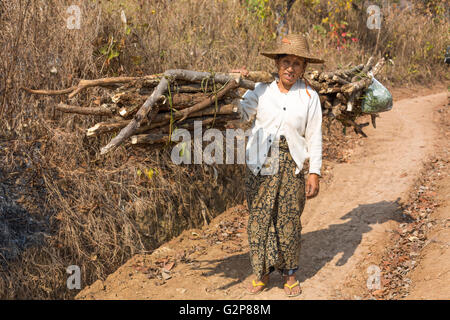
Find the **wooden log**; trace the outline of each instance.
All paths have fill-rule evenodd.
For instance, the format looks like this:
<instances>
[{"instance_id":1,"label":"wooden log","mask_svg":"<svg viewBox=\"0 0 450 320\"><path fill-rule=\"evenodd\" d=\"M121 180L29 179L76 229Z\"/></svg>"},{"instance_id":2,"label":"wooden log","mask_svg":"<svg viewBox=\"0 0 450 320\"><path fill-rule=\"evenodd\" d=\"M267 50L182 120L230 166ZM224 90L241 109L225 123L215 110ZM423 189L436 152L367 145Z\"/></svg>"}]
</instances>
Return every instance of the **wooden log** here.
<instances>
[{"instance_id":1,"label":"wooden log","mask_svg":"<svg viewBox=\"0 0 450 320\"><path fill-rule=\"evenodd\" d=\"M307 82L314 90L318 92L323 88L322 84L319 83L319 82L312 80L308 79Z\"/></svg>"},{"instance_id":2,"label":"wooden log","mask_svg":"<svg viewBox=\"0 0 450 320\"><path fill-rule=\"evenodd\" d=\"M341 90L344 93L349 97L355 92L357 91L364 90L371 84L373 76L374 76L380 72L385 63L385 59L383 56L377 63L368 73L366 77L358 81L350 83L346 85L342 86Z\"/></svg>"},{"instance_id":3,"label":"wooden log","mask_svg":"<svg viewBox=\"0 0 450 320\"><path fill-rule=\"evenodd\" d=\"M157 100L166 93L169 84L171 80L186 80L196 82L204 81L204 79L210 79L217 83L221 83L225 84L237 78L228 74L213 74L205 72L199 72L181 69L172 69L165 72L163 77L154 91L127 126L120 131L118 135L111 140L105 147L101 148L101 154L105 154L119 145L126 139L130 137L139 127L143 119L146 118L149 113L148 122L150 124L155 116L159 109L159 106L155 105ZM237 85L244 88L254 90L255 86L254 82L244 79L238 78Z\"/></svg>"},{"instance_id":4,"label":"wooden log","mask_svg":"<svg viewBox=\"0 0 450 320\"><path fill-rule=\"evenodd\" d=\"M346 111L351 112L353 111L353 108L355 103L355 99L357 99L359 95L357 94L361 92L362 91L357 92L352 92L348 100L347 105Z\"/></svg>"},{"instance_id":5,"label":"wooden log","mask_svg":"<svg viewBox=\"0 0 450 320\"><path fill-rule=\"evenodd\" d=\"M220 105L218 109L219 110L215 110L215 106L212 106L200 111L193 113L189 114L188 118L205 116L214 115L214 114L219 115L225 115L238 114L234 104L229 104L227 105ZM141 133L155 128L162 127L170 123L171 117L173 121L181 118L175 114L163 113L156 116L151 124L142 127L137 130L137 133Z\"/></svg>"},{"instance_id":6,"label":"wooden log","mask_svg":"<svg viewBox=\"0 0 450 320\"><path fill-rule=\"evenodd\" d=\"M97 86L101 86L120 83L133 81L137 79L136 77L116 77L114 78L106 78L91 80L80 80L80 81L76 89L71 93L70 93L68 97L69 99L73 97L81 91L87 88Z\"/></svg>"},{"instance_id":7,"label":"wooden log","mask_svg":"<svg viewBox=\"0 0 450 320\"><path fill-rule=\"evenodd\" d=\"M199 83L178 83L181 81L174 81L174 82L170 84L170 87L172 94L178 94L183 93L187 94L192 93L210 93L211 91L211 86L205 87L201 87L203 86ZM140 94L146 96L150 95L153 91L156 86L152 86L154 87L144 87L140 88L139 93Z\"/></svg>"},{"instance_id":8,"label":"wooden log","mask_svg":"<svg viewBox=\"0 0 450 320\"><path fill-rule=\"evenodd\" d=\"M185 129L189 131L194 131L194 125L196 121L201 121L203 127L207 127L208 125L212 125L216 128L230 121L237 120L240 118L237 114L229 114L227 115L223 115L215 117L211 116L203 116L192 118L187 118L184 122L175 124L175 127ZM163 127L166 132L169 132L169 125L165 125L167 126Z\"/></svg>"},{"instance_id":9,"label":"wooden log","mask_svg":"<svg viewBox=\"0 0 450 320\"><path fill-rule=\"evenodd\" d=\"M131 144L150 144L165 143L169 141L170 126L166 125L166 126L157 129L159 132L152 132L144 134L135 135L131 137ZM184 123L177 125L177 128L181 129L185 129L189 131L194 131L194 121L202 121L202 127L206 127L206 126L214 123L216 125L222 124L237 118L228 116L229 117L217 118L212 117L202 118L193 118L189 119Z\"/></svg>"},{"instance_id":10,"label":"wooden log","mask_svg":"<svg viewBox=\"0 0 450 320\"><path fill-rule=\"evenodd\" d=\"M254 82L261 82L268 83L274 81L275 79L276 74L267 72L265 71L249 71L248 74L243 78ZM240 76L240 73L230 73L228 74L237 78Z\"/></svg>"},{"instance_id":11,"label":"wooden log","mask_svg":"<svg viewBox=\"0 0 450 320\"><path fill-rule=\"evenodd\" d=\"M104 107L87 107L73 106L62 103L59 104L55 106L55 108L60 111L67 113L73 113L85 115L110 116L114 115L113 114L112 110L109 109Z\"/></svg>"},{"instance_id":12,"label":"wooden log","mask_svg":"<svg viewBox=\"0 0 450 320\"><path fill-rule=\"evenodd\" d=\"M168 112L162 113L158 113L153 120L153 123L145 127L147 128L154 128L162 125L163 124L168 123L172 118L172 121L179 120L180 122L187 118L196 117L204 115L210 115L215 114L222 115L236 113L235 106L232 104L220 104L216 110L215 106L209 106L209 107L192 112L186 112L189 108L182 109L178 112L174 112L172 113Z\"/></svg>"},{"instance_id":13,"label":"wooden log","mask_svg":"<svg viewBox=\"0 0 450 320\"><path fill-rule=\"evenodd\" d=\"M333 80L338 83L342 85L344 85L350 83L350 82L344 79L340 76L336 75L334 75L332 79Z\"/></svg>"},{"instance_id":14,"label":"wooden log","mask_svg":"<svg viewBox=\"0 0 450 320\"><path fill-rule=\"evenodd\" d=\"M122 106L119 111L119 115L124 118L128 118L136 113L137 111L145 100L145 98L139 95L139 97L135 96L128 96L125 94L117 98L117 94L114 98L113 96L113 101L117 103L117 105ZM157 100L156 104L160 106L166 103L167 101L166 96L162 96Z\"/></svg>"},{"instance_id":15,"label":"wooden log","mask_svg":"<svg viewBox=\"0 0 450 320\"><path fill-rule=\"evenodd\" d=\"M354 75L354 74L359 72L363 69L364 65L365 64L359 64L359 65L352 67L352 68L337 72L337 76L338 75L342 77L348 77L352 78L350 77Z\"/></svg>"},{"instance_id":16,"label":"wooden log","mask_svg":"<svg viewBox=\"0 0 450 320\"><path fill-rule=\"evenodd\" d=\"M119 115L124 118L128 118L132 116L140 107L144 103L146 99L145 97L135 92L119 92L110 99L119 107ZM190 94L180 93L172 95L172 101L173 109L180 110L188 108L206 99L209 95L199 92ZM168 99L164 99L159 102L160 106L159 111L170 111L170 105Z\"/></svg>"},{"instance_id":17,"label":"wooden log","mask_svg":"<svg viewBox=\"0 0 450 320\"><path fill-rule=\"evenodd\" d=\"M193 84L174 85L171 85L171 92L178 93L199 93L204 92L205 88L202 88L201 84L195 83L191 83Z\"/></svg>"},{"instance_id":18,"label":"wooden log","mask_svg":"<svg viewBox=\"0 0 450 320\"><path fill-rule=\"evenodd\" d=\"M148 133L150 134L135 135L131 137L131 143L134 144L150 144L165 143L169 141L169 137L167 134L155 133Z\"/></svg>"},{"instance_id":19,"label":"wooden log","mask_svg":"<svg viewBox=\"0 0 450 320\"><path fill-rule=\"evenodd\" d=\"M172 104L175 109L183 109L187 107L192 106L199 103L204 100L209 96L203 93L197 93L187 94L179 93L181 94L176 94L172 95ZM170 107L168 99L167 100L161 107L160 110L170 110Z\"/></svg>"},{"instance_id":20,"label":"wooden log","mask_svg":"<svg viewBox=\"0 0 450 320\"><path fill-rule=\"evenodd\" d=\"M360 72L352 77L351 82L355 82L362 78L363 77L367 76L367 74L371 67L375 58L372 56L371 56L363 67Z\"/></svg>"},{"instance_id":21,"label":"wooden log","mask_svg":"<svg viewBox=\"0 0 450 320\"><path fill-rule=\"evenodd\" d=\"M318 70L313 70L313 71L307 74L307 78L310 80L318 80L320 75L320 74Z\"/></svg>"},{"instance_id":22,"label":"wooden log","mask_svg":"<svg viewBox=\"0 0 450 320\"><path fill-rule=\"evenodd\" d=\"M362 68L362 73L366 74L367 73L368 73L371 68L372 67L375 60L374 56L371 56L368 60L363 69Z\"/></svg>"},{"instance_id":23,"label":"wooden log","mask_svg":"<svg viewBox=\"0 0 450 320\"><path fill-rule=\"evenodd\" d=\"M28 93L40 95L61 95L70 93L76 89L77 88L76 86L72 86L72 87L66 89L58 90L38 90L30 89L25 87L21 87L21 89L27 91Z\"/></svg>"},{"instance_id":24,"label":"wooden log","mask_svg":"<svg viewBox=\"0 0 450 320\"><path fill-rule=\"evenodd\" d=\"M360 134L365 137L367 137L367 135L363 132L362 128L368 125L369 125L369 123L357 124L354 120L350 119L346 119L342 121L348 124L353 127L355 132Z\"/></svg>"},{"instance_id":25,"label":"wooden log","mask_svg":"<svg viewBox=\"0 0 450 320\"><path fill-rule=\"evenodd\" d=\"M128 117L138 110L146 98L134 91L128 91L120 92L111 97L112 102L116 104L120 108L119 115L125 118Z\"/></svg>"},{"instance_id":26,"label":"wooden log","mask_svg":"<svg viewBox=\"0 0 450 320\"><path fill-rule=\"evenodd\" d=\"M173 69L165 72L165 75L171 80L186 80L194 82L201 82L207 79L214 80L215 83L225 84L232 80L238 79L239 83L238 82L239 87L247 89L254 90L255 86L255 82L242 78L236 77L236 73L217 73L201 72L189 70L179 69Z\"/></svg>"},{"instance_id":27,"label":"wooden log","mask_svg":"<svg viewBox=\"0 0 450 320\"><path fill-rule=\"evenodd\" d=\"M355 82L353 82L346 85L342 86L341 91L349 97L355 92L361 90L366 89L370 84L372 80L371 78L365 78Z\"/></svg>"},{"instance_id":28,"label":"wooden log","mask_svg":"<svg viewBox=\"0 0 450 320\"><path fill-rule=\"evenodd\" d=\"M114 122L109 121L105 122L101 122L88 129L86 135L89 136L94 136L114 131L121 129L125 127L129 124L131 120L119 120ZM237 111L234 105L230 104L228 105L223 105L219 106L219 110L217 112L214 106L205 109L192 114L185 120L185 122L190 120L190 117L199 117L210 116L216 114L219 121L221 116L234 115L238 115ZM170 123L170 114L159 114L154 118L152 123L138 128L135 133L143 133L155 129L162 128L166 126ZM181 124L177 123L177 127Z\"/></svg>"},{"instance_id":29,"label":"wooden log","mask_svg":"<svg viewBox=\"0 0 450 320\"><path fill-rule=\"evenodd\" d=\"M384 57L382 58L381 58L373 68L368 72L368 76L372 78L373 77L379 73L383 67L386 61Z\"/></svg>"},{"instance_id":30,"label":"wooden log","mask_svg":"<svg viewBox=\"0 0 450 320\"><path fill-rule=\"evenodd\" d=\"M96 124L92 127L88 129L86 135L89 136L93 136L121 129L128 125L130 121L128 120L121 120L123 121L111 122L101 122Z\"/></svg>"},{"instance_id":31,"label":"wooden log","mask_svg":"<svg viewBox=\"0 0 450 320\"><path fill-rule=\"evenodd\" d=\"M232 80L224 87L224 88L215 95L210 97L195 105L189 108L183 110L178 113L182 115L181 120L182 122L190 113L194 113L203 109L210 105L214 102L222 98L228 91L236 89L239 85L236 81Z\"/></svg>"},{"instance_id":32,"label":"wooden log","mask_svg":"<svg viewBox=\"0 0 450 320\"><path fill-rule=\"evenodd\" d=\"M237 111L235 105L231 104L226 104L228 105L223 105L219 107L216 111L215 106L211 106L207 108L190 114L189 117L198 117L217 114L215 115L224 115L237 114ZM181 118L180 122L184 120L182 119Z\"/></svg>"},{"instance_id":33,"label":"wooden log","mask_svg":"<svg viewBox=\"0 0 450 320\"><path fill-rule=\"evenodd\" d=\"M344 105L340 104L339 104L332 107L331 112L332 116L338 119L340 119L342 114L342 110L346 107Z\"/></svg>"},{"instance_id":34,"label":"wooden log","mask_svg":"<svg viewBox=\"0 0 450 320\"><path fill-rule=\"evenodd\" d=\"M69 99L73 97L81 91L87 88L97 86L107 86L113 84L130 82L142 79L149 81L157 81L160 76L159 74L155 75L151 75L143 77L118 77L106 78L91 80L80 80L80 81L76 89L71 93L70 93L68 97Z\"/></svg>"},{"instance_id":35,"label":"wooden log","mask_svg":"<svg viewBox=\"0 0 450 320\"><path fill-rule=\"evenodd\" d=\"M329 88L324 88L319 91L319 94L327 94L336 93L341 91L341 87L340 86L337 86Z\"/></svg>"},{"instance_id":36,"label":"wooden log","mask_svg":"<svg viewBox=\"0 0 450 320\"><path fill-rule=\"evenodd\" d=\"M376 128L376 118L379 117L379 114L370 114L371 118L371 122L374 128Z\"/></svg>"},{"instance_id":37,"label":"wooden log","mask_svg":"<svg viewBox=\"0 0 450 320\"><path fill-rule=\"evenodd\" d=\"M132 120L120 131L118 135L111 140L107 145L101 148L101 152L102 156L118 146L126 139L133 135L136 130L141 124L141 123L147 116L150 112L150 116L149 123L152 119L155 116L159 109L157 102L159 100L163 97L167 89L169 82L164 76L152 94L145 102L141 107Z\"/></svg>"},{"instance_id":38,"label":"wooden log","mask_svg":"<svg viewBox=\"0 0 450 320\"><path fill-rule=\"evenodd\" d=\"M319 81L328 81L333 79L333 76L337 75L338 76L344 76L344 77L354 73L357 72L362 69L364 65L362 64L358 65L349 69L341 70L326 72L321 73L319 77Z\"/></svg>"},{"instance_id":39,"label":"wooden log","mask_svg":"<svg viewBox=\"0 0 450 320\"><path fill-rule=\"evenodd\" d=\"M66 89L58 90L36 90L23 87L20 88L32 94L45 95L58 95L69 94L68 98L71 98L86 88L98 86L108 87L123 83L132 83L131 86L135 86L138 81L143 81L141 86L145 86L153 88L157 86L162 78L164 74L157 74L153 75L149 75L142 77L111 77L91 80L83 79L79 81L78 85ZM235 77L235 74L217 73L215 77L216 82L223 84ZM254 82L246 79L242 79L240 85L241 87L253 90L254 88ZM257 78L263 79L267 78L267 73L259 71L255 71L251 73ZM201 91L201 87L189 85L183 88L185 92L189 92L189 89L199 91ZM204 78L208 77L209 73L204 72L205 77L189 81L200 81Z\"/></svg>"},{"instance_id":40,"label":"wooden log","mask_svg":"<svg viewBox=\"0 0 450 320\"><path fill-rule=\"evenodd\" d=\"M339 101L339 102L343 104L347 104L347 98L340 92L339 91L336 95L336 97Z\"/></svg>"},{"instance_id":41,"label":"wooden log","mask_svg":"<svg viewBox=\"0 0 450 320\"><path fill-rule=\"evenodd\" d=\"M140 79L137 77L114 77L110 78L104 78L92 80L83 80L85 79L80 80L77 86L73 86L69 88L60 90L35 90L24 87L20 88L32 94L45 95L56 95L69 94L69 98L73 97L77 94L84 89L91 87L98 86L110 87L110 86L122 83L131 82Z\"/></svg>"}]
</instances>

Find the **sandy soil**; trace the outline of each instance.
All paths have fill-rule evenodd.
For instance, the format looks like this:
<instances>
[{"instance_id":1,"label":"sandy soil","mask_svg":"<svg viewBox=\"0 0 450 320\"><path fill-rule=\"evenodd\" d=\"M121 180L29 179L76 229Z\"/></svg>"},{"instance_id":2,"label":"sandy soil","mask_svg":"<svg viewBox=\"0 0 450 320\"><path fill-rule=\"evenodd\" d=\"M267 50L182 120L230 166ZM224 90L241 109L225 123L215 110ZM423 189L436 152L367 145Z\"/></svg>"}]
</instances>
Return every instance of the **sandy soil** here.
<instances>
[{"instance_id":1,"label":"sandy soil","mask_svg":"<svg viewBox=\"0 0 450 320\"><path fill-rule=\"evenodd\" d=\"M364 129L369 138L361 138L347 162L334 164L332 170L332 178L322 181L319 196L307 201L302 217L302 248L297 276L301 283L303 294L293 299L354 299L360 296L366 285L368 267L379 262L381 250L389 245L388 232L405 220L400 207L420 170L423 162L438 148L438 127L435 120L438 108L447 107L447 90L442 87L438 91L430 89L423 91L400 90L394 93L394 107L392 111L381 114L377 121L377 128L368 127ZM246 230L247 211L244 203L222 214L202 229L188 230L149 255L136 255L103 282L99 280L79 293L76 299L286 299L279 274L272 274L269 289L256 296L249 295L245 289L251 276ZM411 297L431 298L428 287L438 286L450 288L448 275L441 275L442 270L448 270L449 259L448 242L448 227L444 226L441 240L447 243L436 242L436 248L428 245L425 258L414 272L415 287ZM159 269L165 265L169 272L164 272L165 280L160 278ZM441 207L441 218L448 218L448 208ZM441 193L448 195L448 178L447 189L443 188ZM440 261L439 266L432 261ZM423 280L428 275L431 279Z\"/></svg>"},{"instance_id":2,"label":"sandy soil","mask_svg":"<svg viewBox=\"0 0 450 320\"><path fill-rule=\"evenodd\" d=\"M433 216L436 226L429 236L429 242L426 247L422 250L418 266L412 271L410 277L412 285L410 292L406 299L446 299L450 299L450 228L450 196L450 183L447 175L446 182L442 183L439 190L438 199L443 203Z\"/></svg>"},{"instance_id":3,"label":"sandy soil","mask_svg":"<svg viewBox=\"0 0 450 320\"><path fill-rule=\"evenodd\" d=\"M427 221L427 226L431 229L428 233L425 245L420 254L417 267L413 270L409 276L411 280L411 287L407 299L450 299L450 200L450 156L450 96L449 94L447 106L438 111L441 113L441 118L438 135L436 142L439 146L435 151L435 157L433 161L435 167L431 184L436 184L431 187L435 190L436 196L434 200L439 204L437 209ZM427 193L433 194L433 190Z\"/></svg>"}]
</instances>

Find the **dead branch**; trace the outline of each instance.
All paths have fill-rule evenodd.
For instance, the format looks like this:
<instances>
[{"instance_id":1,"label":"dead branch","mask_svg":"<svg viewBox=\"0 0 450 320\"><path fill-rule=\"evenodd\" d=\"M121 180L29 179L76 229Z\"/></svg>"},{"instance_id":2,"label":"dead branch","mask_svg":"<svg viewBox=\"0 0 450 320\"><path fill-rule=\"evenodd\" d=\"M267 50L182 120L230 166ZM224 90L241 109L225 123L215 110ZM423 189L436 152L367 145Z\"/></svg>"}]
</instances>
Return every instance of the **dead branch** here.
<instances>
[{"instance_id":1,"label":"dead branch","mask_svg":"<svg viewBox=\"0 0 450 320\"><path fill-rule=\"evenodd\" d=\"M215 101L217 101L223 97L227 92L232 90L238 87L239 85L236 81L232 80L224 87L224 88L215 95L210 97L199 103L189 108L183 110L178 113L182 115L180 121L183 121L189 114L194 113L203 109L210 105Z\"/></svg>"},{"instance_id":2,"label":"dead branch","mask_svg":"<svg viewBox=\"0 0 450 320\"><path fill-rule=\"evenodd\" d=\"M224 84L236 79L233 75L227 74L213 74L205 72L198 72L189 70L177 69L167 70L152 94L147 100L127 126L120 131L118 135L111 140L105 147L101 148L101 154L105 154L122 143L126 139L130 137L139 127L143 119L150 113L150 116L148 120L149 125L159 110L159 107L154 105L158 99L166 93L168 85L170 83L168 79L172 80L187 80L195 82L200 82L206 79L210 79L215 82ZM238 78L238 86L254 90L254 82Z\"/></svg>"},{"instance_id":3,"label":"dead branch","mask_svg":"<svg viewBox=\"0 0 450 320\"><path fill-rule=\"evenodd\" d=\"M87 115L109 116L113 116L113 112L109 109L104 107L87 107L73 106L62 103L59 104L55 106L55 108L60 111L67 113L73 113Z\"/></svg>"},{"instance_id":4,"label":"dead branch","mask_svg":"<svg viewBox=\"0 0 450 320\"><path fill-rule=\"evenodd\" d=\"M88 129L86 135L89 136L99 135L100 134L109 132L124 128L125 126L129 124L130 120L121 120L123 121L113 122L101 122L96 124L92 127Z\"/></svg>"}]
</instances>

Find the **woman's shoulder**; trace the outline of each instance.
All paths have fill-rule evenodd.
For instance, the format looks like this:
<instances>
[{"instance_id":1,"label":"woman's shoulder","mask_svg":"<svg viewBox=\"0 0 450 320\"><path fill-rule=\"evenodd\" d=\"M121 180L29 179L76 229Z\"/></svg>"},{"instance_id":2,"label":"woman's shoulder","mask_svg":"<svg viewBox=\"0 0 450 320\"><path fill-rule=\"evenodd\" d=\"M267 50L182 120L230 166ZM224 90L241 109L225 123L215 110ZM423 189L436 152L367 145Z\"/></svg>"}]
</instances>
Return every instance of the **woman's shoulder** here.
<instances>
[{"instance_id":1,"label":"woman's shoulder","mask_svg":"<svg viewBox=\"0 0 450 320\"><path fill-rule=\"evenodd\" d=\"M256 82L255 84L254 93L260 96L265 93L270 86L270 83L264 82Z\"/></svg>"},{"instance_id":2,"label":"woman's shoulder","mask_svg":"<svg viewBox=\"0 0 450 320\"><path fill-rule=\"evenodd\" d=\"M270 86L270 83L266 82L256 82L255 85L255 91L256 89L260 90L269 86Z\"/></svg>"},{"instance_id":3,"label":"woman's shoulder","mask_svg":"<svg viewBox=\"0 0 450 320\"><path fill-rule=\"evenodd\" d=\"M256 82L253 89L249 89L244 93L243 98L246 99L258 99L268 91L269 84L268 83L260 82Z\"/></svg>"}]
</instances>

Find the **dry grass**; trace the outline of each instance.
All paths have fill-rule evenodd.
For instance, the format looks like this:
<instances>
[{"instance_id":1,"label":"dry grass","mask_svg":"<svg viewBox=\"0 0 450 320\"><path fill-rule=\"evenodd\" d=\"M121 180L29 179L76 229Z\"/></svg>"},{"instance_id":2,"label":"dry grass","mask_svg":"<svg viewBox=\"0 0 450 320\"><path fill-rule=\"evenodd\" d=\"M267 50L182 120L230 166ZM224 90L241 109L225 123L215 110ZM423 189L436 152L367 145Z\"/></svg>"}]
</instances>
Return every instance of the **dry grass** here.
<instances>
[{"instance_id":1,"label":"dry grass","mask_svg":"<svg viewBox=\"0 0 450 320\"><path fill-rule=\"evenodd\" d=\"M69 1L19 0L0 2L0 158L3 164L0 183L3 190L0 223L0 298L71 298L76 293L66 289L66 267L75 263L81 267L83 286L110 273L135 253L150 250L189 227L197 226L244 199L241 177L243 170L241 166L217 166L217 180L213 168L206 166L175 166L168 159L169 150L139 149L123 146L110 155L100 157L98 150L112 137L86 138L83 130L102 118L87 118L59 113L52 107L65 97L37 97L26 94L19 87L58 89L69 87L79 80L124 74L128 75L151 74L170 68L224 71L244 65L249 69L273 69L273 62L257 54L260 50L273 44L274 21L271 15L262 20L243 6L245 1L182 0L178 1L114 1L101 4L97 1ZM386 68L380 79L389 84L401 84L445 79L447 69L441 62L449 23L433 24L432 18L409 13L386 15L385 30L379 40L379 48L389 47L395 64ZM326 1L321 2L322 13L305 8L299 0L293 7L289 18L293 31L307 31L314 51L327 59L324 69L363 61L372 53L377 35L363 26L364 18L356 13L346 18L361 41L352 44L344 51L337 51L328 38L311 28L326 15ZM66 7L77 3L82 10L81 30L66 29ZM87 105L91 97L101 94L101 89L89 89L71 102L77 105ZM120 55L108 62L106 56L98 50L107 44ZM159 172L150 179L136 173L150 168ZM125 31L120 15L121 8L127 15L129 32ZM54 66L57 70L56 74L49 72ZM27 216L32 217L34 222L27 221Z\"/></svg>"}]
</instances>

